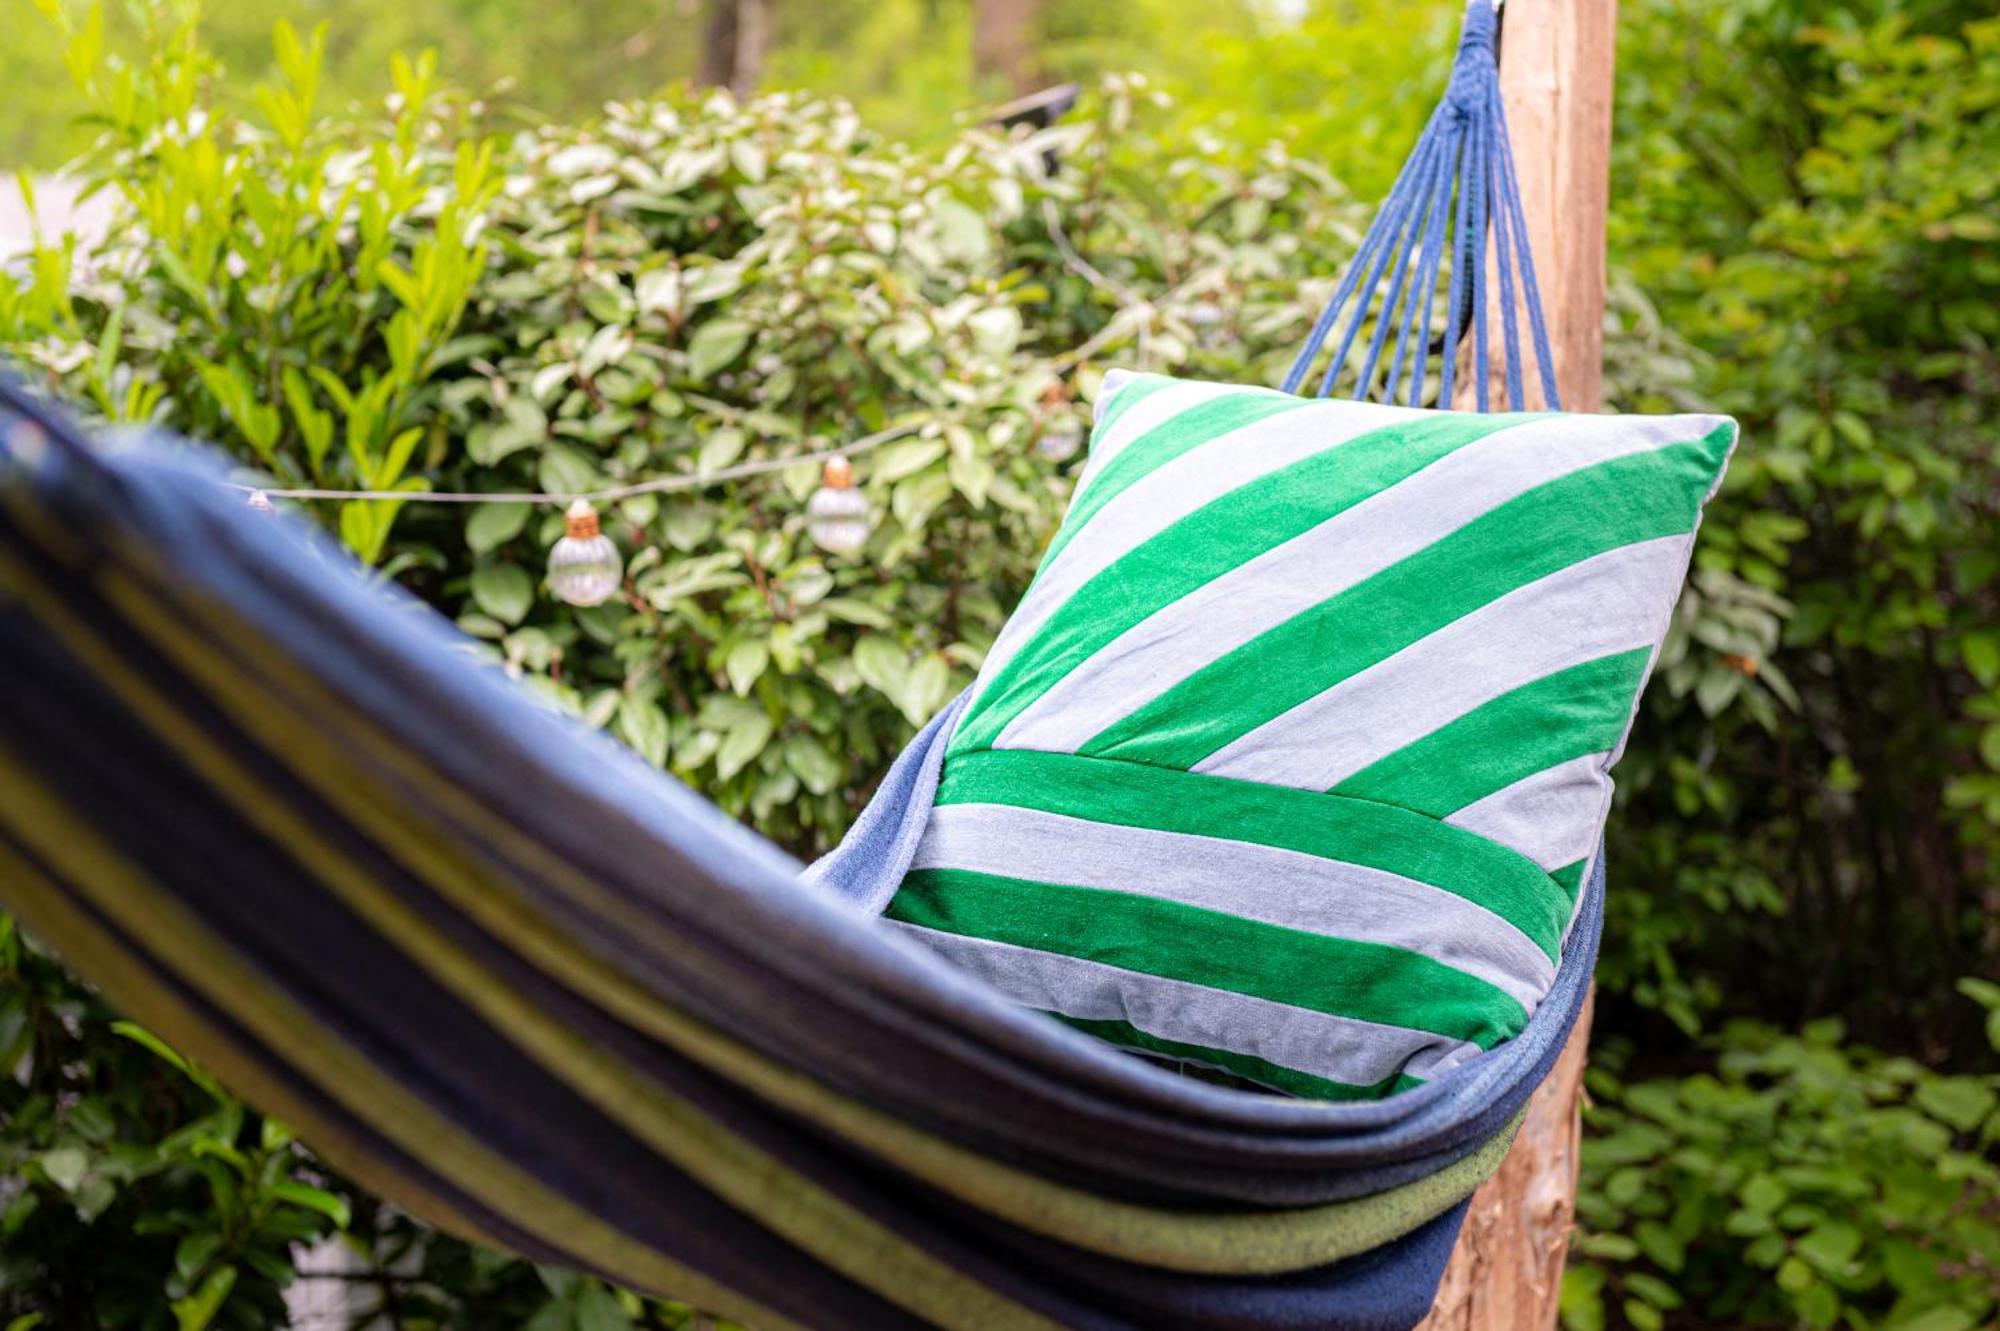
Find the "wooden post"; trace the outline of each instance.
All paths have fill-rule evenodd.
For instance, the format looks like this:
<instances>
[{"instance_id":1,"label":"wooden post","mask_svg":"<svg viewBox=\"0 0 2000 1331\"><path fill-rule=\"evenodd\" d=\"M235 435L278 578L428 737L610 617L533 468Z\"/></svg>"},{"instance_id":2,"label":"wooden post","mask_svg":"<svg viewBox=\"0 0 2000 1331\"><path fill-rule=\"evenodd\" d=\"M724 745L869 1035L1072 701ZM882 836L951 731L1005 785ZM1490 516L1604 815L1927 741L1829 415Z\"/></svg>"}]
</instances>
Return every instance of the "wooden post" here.
<instances>
[{"instance_id":1,"label":"wooden post","mask_svg":"<svg viewBox=\"0 0 2000 1331\"><path fill-rule=\"evenodd\" d=\"M696 80L702 86L728 88L739 97L749 97L755 93L770 42L770 0L710 0Z\"/></svg>"},{"instance_id":2,"label":"wooden post","mask_svg":"<svg viewBox=\"0 0 2000 1331\"><path fill-rule=\"evenodd\" d=\"M1580 1142L1579 1112L1592 1002L1588 997L1574 1032L1547 1080L1535 1093L1517 1140L1499 1171L1476 1193L1433 1309L1420 1331L1549 1331L1557 1325L1559 1294L1572 1223Z\"/></svg>"},{"instance_id":3,"label":"wooden post","mask_svg":"<svg viewBox=\"0 0 2000 1331\"><path fill-rule=\"evenodd\" d=\"M973 60L975 77L983 81L1003 81L1017 97L1034 91L1042 82L1035 46L1035 26L1045 0L974 0Z\"/></svg>"},{"instance_id":4,"label":"wooden post","mask_svg":"<svg viewBox=\"0 0 2000 1331\"><path fill-rule=\"evenodd\" d=\"M1615 0L1505 0L1499 76L1540 291L1548 318L1558 390L1568 411L1600 410L1605 234L1613 83ZM1557 1325L1559 1291L1572 1222L1580 1137L1581 1081L1592 1011L1588 1001L1555 1069L1534 1097L1519 1137L1500 1171L1477 1194L1425 1331L1547 1331ZM1528 407L1544 406L1534 374L1528 373Z\"/></svg>"},{"instance_id":5,"label":"wooden post","mask_svg":"<svg viewBox=\"0 0 2000 1331\"><path fill-rule=\"evenodd\" d=\"M1612 105L1616 0L1506 0L1501 37L1500 83L1538 283L1549 325L1558 388L1567 411L1600 411L1605 238ZM1543 407L1524 321L1522 335L1528 408ZM1494 380L1500 373L1498 308L1488 310ZM1471 406L1470 385L1463 380L1457 405Z\"/></svg>"}]
</instances>

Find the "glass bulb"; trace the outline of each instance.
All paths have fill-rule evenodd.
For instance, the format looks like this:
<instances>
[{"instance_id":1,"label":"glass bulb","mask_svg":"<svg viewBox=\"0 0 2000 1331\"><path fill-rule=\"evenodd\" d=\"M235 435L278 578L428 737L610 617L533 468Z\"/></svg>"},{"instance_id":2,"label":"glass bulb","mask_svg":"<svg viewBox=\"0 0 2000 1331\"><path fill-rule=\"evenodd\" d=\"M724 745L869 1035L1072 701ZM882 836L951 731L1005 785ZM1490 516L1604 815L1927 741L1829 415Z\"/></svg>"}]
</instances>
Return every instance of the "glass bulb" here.
<instances>
[{"instance_id":1,"label":"glass bulb","mask_svg":"<svg viewBox=\"0 0 2000 1331\"><path fill-rule=\"evenodd\" d=\"M1224 323L1228 315L1219 303L1211 301L1199 301L1189 307L1186 315L1187 323L1199 329L1213 328Z\"/></svg>"},{"instance_id":2,"label":"glass bulb","mask_svg":"<svg viewBox=\"0 0 2000 1331\"><path fill-rule=\"evenodd\" d=\"M1073 419L1066 417L1049 424L1036 443L1036 450L1043 457L1058 463L1065 462L1076 455L1083 442L1083 431Z\"/></svg>"},{"instance_id":3,"label":"glass bulb","mask_svg":"<svg viewBox=\"0 0 2000 1331\"><path fill-rule=\"evenodd\" d=\"M867 541L870 525L870 506L865 496L854 487L852 465L845 457L835 456L825 463L821 487L810 497L807 508L807 531L814 543L831 554L851 554L860 550Z\"/></svg>"},{"instance_id":4,"label":"glass bulb","mask_svg":"<svg viewBox=\"0 0 2000 1331\"><path fill-rule=\"evenodd\" d=\"M1190 306L1186 314L1186 322L1194 329L1197 340L1203 348L1213 348L1235 342L1235 335L1231 327L1230 313L1216 301L1203 300Z\"/></svg>"},{"instance_id":5,"label":"glass bulb","mask_svg":"<svg viewBox=\"0 0 2000 1331\"><path fill-rule=\"evenodd\" d=\"M548 579L555 594L567 604L586 607L601 604L617 591L622 581L622 560L614 543L601 532L598 513L587 501L578 499L566 510L566 535L551 548L548 563Z\"/></svg>"}]
</instances>

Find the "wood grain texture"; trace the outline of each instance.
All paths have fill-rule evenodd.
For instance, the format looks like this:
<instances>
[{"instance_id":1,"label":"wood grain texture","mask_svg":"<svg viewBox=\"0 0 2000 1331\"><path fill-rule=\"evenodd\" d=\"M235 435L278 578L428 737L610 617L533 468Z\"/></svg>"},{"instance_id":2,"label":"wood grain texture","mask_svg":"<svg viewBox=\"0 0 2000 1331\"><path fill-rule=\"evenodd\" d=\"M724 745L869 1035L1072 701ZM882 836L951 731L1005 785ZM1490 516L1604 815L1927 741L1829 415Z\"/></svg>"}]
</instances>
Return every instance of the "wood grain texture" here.
<instances>
[{"instance_id":1,"label":"wood grain texture","mask_svg":"<svg viewBox=\"0 0 2000 1331\"><path fill-rule=\"evenodd\" d=\"M1511 143L1551 340L1558 390L1569 411L1600 411L1606 223L1616 0L1506 0L1500 73ZM1535 1095L1522 1130L1502 1169L1476 1195L1436 1304L1421 1331L1547 1331L1557 1325L1560 1285L1572 1225L1580 1136L1581 1083L1593 1006L1588 1001L1553 1073ZM1544 406L1531 367L1526 375L1529 408ZM1469 384L1457 402L1469 406Z\"/></svg>"},{"instance_id":2,"label":"wood grain texture","mask_svg":"<svg viewBox=\"0 0 2000 1331\"><path fill-rule=\"evenodd\" d=\"M1045 0L975 0L973 19L973 57L975 78L990 81L1002 81L1018 96L1036 90L1043 78L1035 42L1035 29Z\"/></svg>"},{"instance_id":3,"label":"wood grain texture","mask_svg":"<svg viewBox=\"0 0 2000 1331\"><path fill-rule=\"evenodd\" d=\"M1574 1032L1545 1083L1535 1092L1521 1130L1501 1169L1476 1194L1433 1310L1419 1331L1546 1331L1556 1325L1561 1281L1571 1232L1581 1133L1579 1109L1593 999L1587 999Z\"/></svg>"},{"instance_id":4,"label":"wood grain texture","mask_svg":"<svg viewBox=\"0 0 2000 1331\"><path fill-rule=\"evenodd\" d=\"M1503 13L1500 78L1514 161L1554 355L1557 385L1567 411L1600 411L1608 172L1612 111L1616 0L1507 0ZM1498 353L1500 312L1496 300L1489 312L1495 402L1504 402ZM1543 408L1523 314L1522 337L1529 409ZM1458 405L1468 405L1471 387L1463 380Z\"/></svg>"}]
</instances>

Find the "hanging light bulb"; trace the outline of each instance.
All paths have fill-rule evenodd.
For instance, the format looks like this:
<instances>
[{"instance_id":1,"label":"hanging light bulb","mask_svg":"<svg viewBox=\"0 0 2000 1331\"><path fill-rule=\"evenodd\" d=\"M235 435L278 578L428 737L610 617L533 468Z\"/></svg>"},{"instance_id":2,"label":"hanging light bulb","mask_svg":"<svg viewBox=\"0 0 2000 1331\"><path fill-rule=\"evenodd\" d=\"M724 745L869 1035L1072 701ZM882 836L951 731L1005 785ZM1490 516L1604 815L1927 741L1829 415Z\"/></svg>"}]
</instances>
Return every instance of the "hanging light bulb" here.
<instances>
[{"instance_id":1,"label":"hanging light bulb","mask_svg":"<svg viewBox=\"0 0 2000 1331\"><path fill-rule=\"evenodd\" d=\"M1186 322L1194 329L1197 341L1202 348L1211 349L1232 344L1236 339L1229 312L1215 300L1201 300L1190 306L1186 314Z\"/></svg>"},{"instance_id":2,"label":"hanging light bulb","mask_svg":"<svg viewBox=\"0 0 2000 1331\"><path fill-rule=\"evenodd\" d=\"M1051 422L1044 430L1036 442L1036 451L1043 457L1057 463L1065 462L1076 455L1082 444L1084 436L1080 426L1073 417L1065 415Z\"/></svg>"},{"instance_id":3,"label":"hanging light bulb","mask_svg":"<svg viewBox=\"0 0 2000 1331\"><path fill-rule=\"evenodd\" d=\"M566 533L551 549L548 562L548 579L556 595L567 604L586 607L601 604L621 586L622 562L616 545L602 533L596 508L579 498L565 511Z\"/></svg>"},{"instance_id":4,"label":"hanging light bulb","mask_svg":"<svg viewBox=\"0 0 2000 1331\"><path fill-rule=\"evenodd\" d=\"M811 496L807 508L809 537L822 549L835 554L853 554L866 544L870 523L870 506L865 496L855 488L852 465L846 457L836 455L825 462L821 487Z\"/></svg>"},{"instance_id":5,"label":"hanging light bulb","mask_svg":"<svg viewBox=\"0 0 2000 1331\"><path fill-rule=\"evenodd\" d=\"M1224 323L1228 315L1219 303L1209 300L1195 302L1187 309L1186 321L1195 328L1204 330L1216 327Z\"/></svg>"}]
</instances>

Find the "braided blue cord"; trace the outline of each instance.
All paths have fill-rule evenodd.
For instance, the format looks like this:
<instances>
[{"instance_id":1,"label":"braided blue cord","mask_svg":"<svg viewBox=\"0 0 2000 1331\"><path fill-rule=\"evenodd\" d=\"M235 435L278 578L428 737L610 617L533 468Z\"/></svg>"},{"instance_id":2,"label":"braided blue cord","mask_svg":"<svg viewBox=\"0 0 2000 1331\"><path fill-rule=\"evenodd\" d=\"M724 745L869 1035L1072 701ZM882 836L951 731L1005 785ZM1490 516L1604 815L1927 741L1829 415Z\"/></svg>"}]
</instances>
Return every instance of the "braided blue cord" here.
<instances>
[{"instance_id":1,"label":"braided blue cord","mask_svg":"<svg viewBox=\"0 0 2000 1331\"><path fill-rule=\"evenodd\" d=\"M1367 363L1371 377L1395 320L1395 315L1405 295L1412 259L1423 236L1420 220L1434 205L1430 193L1420 193L1411 200L1403 220L1408 228L1394 270L1389 293L1384 299L1367 355ZM1435 179L1435 172L1428 164L1419 174L1419 179ZM1442 144L1436 144L1431 151L1433 160L1442 159Z\"/></svg>"},{"instance_id":2,"label":"braided blue cord","mask_svg":"<svg viewBox=\"0 0 2000 1331\"><path fill-rule=\"evenodd\" d=\"M1492 234L1496 258L1495 267L1498 280L1502 328L1504 377L1509 411L1524 410L1523 378L1520 365L1520 343L1510 249L1509 191L1500 177L1499 156L1494 152L1485 163L1493 196ZM1490 122L1485 132L1491 137L1498 138Z\"/></svg>"},{"instance_id":3,"label":"braided blue cord","mask_svg":"<svg viewBox=\"0 0 2000 1331\"><path fill-rule=\"evenodd\" d=\"M1458 348L1464 335L1463 320L1470 307L1469 275L1480 265L1472 261L1461 239L1470 235L1471 166L1472 152L1465 151L1461 154L1458 173L1457 209L1452 240L1454 257L1448 296L1448 318L1447 337L1442 349L1442 372L1439 401L1448 406L1454 399L1453 388ZM1473 131L1468 127L1462 130L1461 140L1468 143L1473 137Z\"/></svg>"},{"instance_id":4,"label":"braided blue cord","mask_svg":"<svg viewBox=\"0 0 2000 1331\"><path fill-rule=\"evenodd\" d=\"M1491 410L1488 284L1498 282L1501 354L1508 409L1522 410L1526 398L1516 291L1525 307L1540 386L1550 408L1560 409L1551 353L1499 87L1495 48L1498 27L1494 0L1469 0L1450 84L1282 384L1285 392L1298 392L1338 326L1341 333L1316 391L1330 397L1349 369L1349 357L1373 312L1374 326L1351 383L1352 397L1363 399L1380 387L1382 400L1395 401L1407 382L1407 404L1421 405L1431 356L1441 357L1438 403L1448 406L1452 399L1457 347L1468 330L1472 337L1477 410ZM1446 287L1445 335L1441 344L1428 341L1447 244L1452 257ZM1386 375L1380 373L1392 330L1396 335Z\"/></svg>"},{"instance_id":5,"label":"braided blue cord","mask_svg":"<svg viewBox=\"0 0 2000 1331\"><path fill-rule=\"evenodd\" d=\"M1552 408L1560 409L1554 373L1554 362L1544 316L1528 232L1525 210L1520 197L1504 109L1504 99L1500 96L1496 79L1492 100L1492 113L1498 129L1499 172L1510 199L1522 280L1539 378L1546 400Z\"/></svg>"},{"instance_id":6,"label":"braided blue cord","mask_svg":"<svg viewBox=\"0 0 2000 1331\"><path fill-rule=\"evenodd\" d=\"M1430 197L1424 238L1415 281L1406 292L1393 364L1383 391L1383 400L1393 402L1401 384L1408 350L1415 336L1427 337L1436 293L1437 270L1441 261L1449 199L1448 193ZM1411 367L1411 384L1408 402L1413 406L1420 404L1427 355L1420 349ZM1444 153L1446 168L1458 152L1463 129L1455 124L1448 129ZM1418 324L1418 309L1423 312Z\"/></svg>"},{"instance_id":7,"label":"braided blue cord","mask_svg":"<svg viewBox=\"0 0 2000 1331\"><path fill-rule=\"evenodd\" d=\"M1488 280L1483 258L1490 225L1489 201L1487 191L1490 178L1486 168L1491 152L1491 123L1482 117L1473 126L1474 150L1466 155L1465 164L1471 187L1471 226L1457 253L1463 255L1469 267L1468 280L1472 296L1472 334L1475 348L1474 365L1476 410L1482 413L1492 410L1490 399L1489 347L1490 326L1487 314Z\"/></svg>"},{"instance_id":8,"label":"braided blue cord","mask_svg":"<svg viewBox=\"0 0 2000 1331\"><path fill-rule=\"evenodd\" d=\"M1283 392L1296 393L1347 300L1358 285L1360 276L1369 257L1381 242L1381 221L1379 217L1365 234L1333 297L1322 312L1308 336L1307 343L1295 360L1282 385ZM1400 170L1384 208L1384 215L1393 207L1415 173L1417 158L1415 153Z\"/></svg>"},{"instance_id":9,"label":"braided blue cord","mask_svg":"<svg viewBox=\"0 0 2000 1331\"><path fill-rule=\"evenodd\" d=\"M1370 236L1380 236L1372 265L1361 288L1361 297L1350 314L1345 331L1318 391L1320 396L1330 396L1335 380L1359 332L1399 236L1417 201L1427 194L1432 161L1438 154L1437 142L1421 142L1411 161L1411 185L1399 199L1394 195L1370 229ZM1362 381L1363 387L1371 379L1380 348L1379 337L1370 351ZM1407 246L1398 267L1399 275L1408 268ZM1311 348L1311 355L1317 355L1317 348Z\"/></svg>"},{"instance_id":10,"label":"braided blue cord","mask_svg":"<svg viewBox=\"0 0 2000 1331\"><path fill-rule=\"evenodd\" d=\"M1425 189L1421 180L1431 147L1420 141L1419 147L1406 164L1381 212L1368 229L1341 285L1315 330L1316 334L1294 364L1284 391L1294 392L1317 354L1326 334L1320 329L1330 329L1350 293L1358 290L1361 295L1341 341L1326 381L1321 384L1320 396L1329 395L1333 377L1351 347L1380 278L1409 202Z\"/></svg>"},{"instance_id":11,"label":"braided blue cord","mask_svg":"<svg viewBox=\"0 0 2000 1331\"><path fill-rule=\"evenodd\" d=\"M1436 302L1439 272L1452 217L1449 174L1432 210L1433 233L1427 240L1417 287L1423 294L1421 321L1414 328L1419 338L1427 339L1432 325L1432 312ZM1419 340L1413 364L1407 405L1421 406L1429 355L1426 342ZM1465 134L1463 125L1453 124L1446 146L1446 165L1461 155ZM1396 386L1393 375L1385 397L1393 401Z\"/></svg>"}]
</instances>

